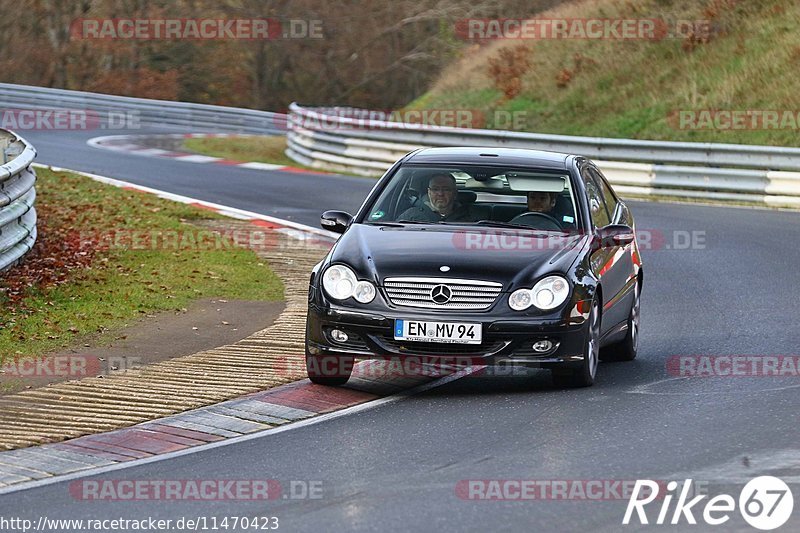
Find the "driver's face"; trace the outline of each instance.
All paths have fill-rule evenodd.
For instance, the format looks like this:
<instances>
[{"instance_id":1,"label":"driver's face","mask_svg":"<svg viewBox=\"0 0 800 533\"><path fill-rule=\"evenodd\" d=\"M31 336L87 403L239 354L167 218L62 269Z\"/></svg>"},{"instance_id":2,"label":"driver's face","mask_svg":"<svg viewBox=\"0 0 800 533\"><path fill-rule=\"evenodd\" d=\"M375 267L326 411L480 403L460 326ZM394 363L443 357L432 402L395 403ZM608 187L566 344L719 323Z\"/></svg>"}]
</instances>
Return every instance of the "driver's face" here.
<instances>
[{"instance_id":1,"label":"driver's face","mask_svg":"<svg viewBox=\"0 0 800 533\"><path fill-rule=\"evenodd\" d=\"M555 204L556 199L554 194L541 192L528 192L527 199L528 211L535 212L547 213L551 211Z\"/></svg>"},{"instance_id":2,"label":"driver's face","mask_svg":"<svg viewBox=\"0 0 800 533\"><path fill-rule=\"evenodd\" d=\"M429 183L428 194L431 206L437 211L441 213L446 213L450 211L454 204L456 196L456 188L453 181L443 176L438 176L431 179Z\"/></svg>"}]
</instances>

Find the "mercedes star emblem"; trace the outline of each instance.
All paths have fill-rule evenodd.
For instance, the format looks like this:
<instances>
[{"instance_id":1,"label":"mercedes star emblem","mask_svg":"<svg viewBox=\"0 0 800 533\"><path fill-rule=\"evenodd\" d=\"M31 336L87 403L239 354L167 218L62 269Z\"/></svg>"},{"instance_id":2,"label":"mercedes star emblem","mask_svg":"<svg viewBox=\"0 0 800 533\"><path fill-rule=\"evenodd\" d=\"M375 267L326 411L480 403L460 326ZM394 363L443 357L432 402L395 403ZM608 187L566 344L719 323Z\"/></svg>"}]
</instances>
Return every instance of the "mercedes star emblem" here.
<instances>
[{"instance_id":1,"label":"mercedes star emblem","mask_svg":"<svg viewBox=\"0 0 800 533\"><path fill-rule=\"evenodd\" d=\"M434 302L438 304L444 304L450 301L452 294L452 290L448 286L440 284L431 289L431 297Z\"/></svg>"}]
</instances>

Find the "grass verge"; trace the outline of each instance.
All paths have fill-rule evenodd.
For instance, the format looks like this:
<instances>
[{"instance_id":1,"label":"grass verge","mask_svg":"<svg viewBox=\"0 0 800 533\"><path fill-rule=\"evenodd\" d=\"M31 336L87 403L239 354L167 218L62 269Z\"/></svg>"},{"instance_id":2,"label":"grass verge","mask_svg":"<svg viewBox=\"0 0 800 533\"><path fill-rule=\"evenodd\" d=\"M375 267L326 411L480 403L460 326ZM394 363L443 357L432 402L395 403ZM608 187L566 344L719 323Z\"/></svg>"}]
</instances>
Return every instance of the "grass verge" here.
<instances>
[{"instance_id":1,"label":"grass verge","mask_svg":"<svg viewBox=\"0 0 800 533\"><path fill-rule=\"evenodd\" d=\"M202 229L191 222L222 217L212 212L164 200L148 194L111 187L72 173L38 169L37 210L39 214L39 237L36 245L23 264L4 274L0 281L0 361L10 357L38 356L90 339L94 342L108 342L114 337L114 331L143 315L184 309L191 300L209 297L273 301L283 299L283 286L278 277L251 251L238 247L201 244Z\"/></svg>"},{"instance_id":2,"label":"grass verge","mask_svg":"<svg viewBox=\"0 0 800 533\"><path fill-rule=\"evenodd\" d=\"M236 137L223 137L189 138L185 140L183 145L186 149L206 155L244 162L259 162L305 168L284 154L287 146L285 136L238 136Z\"/></svg>"},{"instance_id":3,"label":"grass verge","mask_svg":"<svg viewBox=\"0 0 800 533\"><path fill-rule=\"evenodd\" d=\"M664 20L672 36L659 39L510 39L465 47L461 58L444 71L431 90L409 105L413 109L475 109L487 118L488 126L503 128L492 120L520 111L520 130L546 133L642 139L798 146L796 71L800 63L800 47L796 38L800 25L800 4L791 0L596 0L562 4L539 16L556 20L585 19L631 20L652 19ZM711 111L758 112L779 111L780 120L776 128L747 120L740 123L702 119L702 113ZM686 21L702 21L696 32Z\"/></svg>"}]
</instances>

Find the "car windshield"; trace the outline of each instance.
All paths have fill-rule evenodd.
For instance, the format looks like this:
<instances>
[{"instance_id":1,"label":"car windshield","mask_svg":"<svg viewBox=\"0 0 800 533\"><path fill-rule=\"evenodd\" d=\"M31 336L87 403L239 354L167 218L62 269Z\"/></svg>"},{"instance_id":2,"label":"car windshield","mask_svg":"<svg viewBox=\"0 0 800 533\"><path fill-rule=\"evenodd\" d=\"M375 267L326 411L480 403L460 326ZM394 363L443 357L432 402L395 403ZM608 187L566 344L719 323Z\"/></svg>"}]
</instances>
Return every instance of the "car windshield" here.
<instances>
[{"instance_id":1,"label":"car windshield","mask_svg":"<svg viewBox=\"0 0 800 533\"><path fill-rule=\"evenodd\" d=\"M577 228L575 201L569 175L564 171L462 166L456 167L426 167L409 165L402 167L395 173L390 182L366 213L363 222L367 224L449 224L512 227L550 231L570 231Z\"/></svg>"}]
</instances>

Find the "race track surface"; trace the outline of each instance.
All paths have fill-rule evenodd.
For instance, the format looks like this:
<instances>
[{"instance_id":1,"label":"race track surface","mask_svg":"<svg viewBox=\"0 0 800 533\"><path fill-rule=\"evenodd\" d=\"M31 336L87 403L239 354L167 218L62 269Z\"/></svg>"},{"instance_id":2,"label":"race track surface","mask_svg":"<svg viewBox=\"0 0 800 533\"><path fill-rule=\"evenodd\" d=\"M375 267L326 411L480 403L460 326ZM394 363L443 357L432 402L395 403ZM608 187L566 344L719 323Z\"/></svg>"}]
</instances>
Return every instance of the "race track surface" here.
<instances>
[{"instance_id":1,"label":"race track surface","mask_svg":"<svg viewBox=\"0 0 800 533\"><path fill-rule=\"evenodd\" d=\"M182 501L88 502L72 498L66 481L0 497L0 516L82 518L107 517L277 516L284 531L619 531L627 500L481 501L466 499L456 489L470 480L681 480L692 478L737 495L744 481L762 474L777 475L797 489L800 478L800 378L793 376L682 378L667 373L667 361L674 356L709 355L776 356L800 353L799 299L800 215L756 209L648 203L631 201L639 231L653 231L655 246L643 250L645 274L639 359L630 363L601 363L595 387L577 390L554 390L544 370L519 376L471 376L402 401L265 437L102 475L92 479L278 479L286 488L291 481L321 481L324 497L304 500L191 502ZM26 136L39 150L38 162L97 173L160 189L316 226L323 209L355 210L374 182L368 179L258 171L153 159L90 148L84 142L98 132L33 132ZM737 513L723 529L751 531ZM709 526L687 526L685 520L676 530L707 531ZM797 507L788 527L797 526ZM654 520L659 510L655 505L648 515Z\"/></svg>"}]
</instances>

